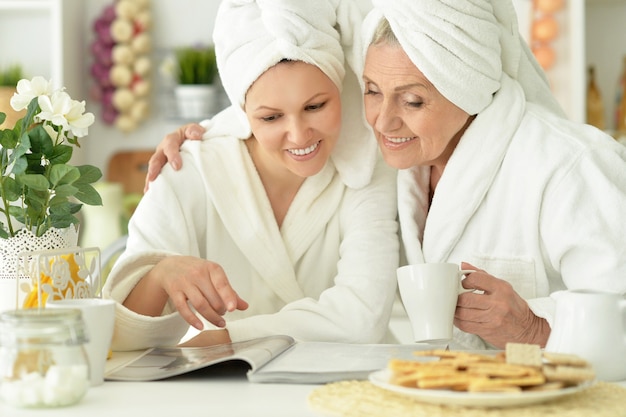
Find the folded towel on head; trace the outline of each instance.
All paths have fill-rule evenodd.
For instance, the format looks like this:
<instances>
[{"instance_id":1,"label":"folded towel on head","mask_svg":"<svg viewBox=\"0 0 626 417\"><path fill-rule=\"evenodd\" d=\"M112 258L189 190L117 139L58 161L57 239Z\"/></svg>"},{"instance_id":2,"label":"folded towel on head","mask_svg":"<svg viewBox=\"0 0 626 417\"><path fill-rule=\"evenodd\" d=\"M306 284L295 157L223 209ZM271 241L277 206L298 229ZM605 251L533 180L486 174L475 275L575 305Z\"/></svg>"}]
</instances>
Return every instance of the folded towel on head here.
<instances>
[{"instance_id":1,"label":"folded towel on head","mask_svg":"<svg viewBox=\"0 0 626 417\"><path fill-rule=\"evenodd\" d=\"M228 110L229 118L237 114L239 126L232 128L239 138L246 139L250 134L250 128L243 110L246 92L259 76L283 59L302 61L319 67L337 86L341 91L343 118L341 137L330 156L345 184L353 188L359 188L369 183L375 162L377 145L365 120L358 80L354 68L361 68L361 46L354 47L354 43L360 41L360 31L363 15L353 0L222 0L218 11L213 35L219 72L224 88L233 106ZM205 137L213 135L209 129ZM214 121L206 126L215 125Z\"/></svg>"},{"instance_id":2,"label":"folded towel on head","mask_svg":"<svg viewBox=\"0 0 626 417\"><path fill-rule=\"evenodd\" d=\"M386 18L403 49L416 66L444 97L471 115L479 113L491 103L494 93L500 89L502 71L521 84L528 100L564 117L564 112L551 92L547 79L519 32L516 13L511 0L373 0L374 9L367 17L363 26L364 54L382 18Z\"/></svg>"}]
</instances>

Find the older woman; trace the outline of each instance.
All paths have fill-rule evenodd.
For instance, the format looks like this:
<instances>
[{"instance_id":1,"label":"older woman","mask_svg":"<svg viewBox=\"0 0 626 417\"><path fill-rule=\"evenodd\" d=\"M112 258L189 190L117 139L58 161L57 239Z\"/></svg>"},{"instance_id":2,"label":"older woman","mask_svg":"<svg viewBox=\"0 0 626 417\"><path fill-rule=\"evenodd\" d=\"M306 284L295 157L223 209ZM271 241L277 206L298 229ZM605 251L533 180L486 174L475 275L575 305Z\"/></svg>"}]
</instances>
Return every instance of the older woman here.
<instances>
[{"instance_id":1,"label":"older woman","mask_svg":"<svg viewBox=\"0 0 626 417\"><path fill-rule=\"evenodd\" d=\"M366 117L373 128L386 163L400 169L398 180L399 216L405 253L409 263L448 261L465 263L462 268L480 268L464 280L464 287L481 289L484 294L468 293L460 295L455 316L455 340L466 347L503 346L508 341L547 343L554 307L549 293L568 288L593 288L622 293L626 292L626 221L626 149L597 129L565 120L533 58L518 34L514 10L510 1L373 0L374 8L363 25L367 48L364 72Z\"/></svg>"},{"instance_id":2,"label":"older woman","mask_svg":"<svg viewBox=\"0 0 626 417\"><path fill-rule=\"evenodd\" d=\"M549 294L567 288L593 288L624 294L626 290L626 148L593 127L567 121L551 93L544 76L525 43L520 39L514 9L510 0L373 0L374 7L363 24L365 64L363 74L366 117L374 130L385 162L398 169L398 205L404 255L408 263L435 262L461 262L463 269L478 269L464 280L464 286L482 291L460 294L455 317L455 346L462 348L502 347L508 342L547 343L555 305Z\"/></svg>"},{"instance_id":3,"label":"older woman","mask_svg":"<svg viewBox=\"0 0 626 417\"><path fill-rule=\"evenodd\" d=\"M188 343L202 345L238 341L274 334L286 334L300 340L380 343L384 338L395 291L395 269L398 264L396 173L379 158L376 143L364 119L357 74L345 63L352 61L343 48L352 45L354 27L362 22L362 15L349 4L333 0L306 2L291 0L222 0L214 35L219 68L232 105L205 124L207 141L188 143L182 150L184 166L178 173L168 169L150 186L130 221L127 249L115 265L105 285L104 295L119 301L113 348L123 350L178 343L191 326L204 331Z\"/></svg>"}]
</instances>

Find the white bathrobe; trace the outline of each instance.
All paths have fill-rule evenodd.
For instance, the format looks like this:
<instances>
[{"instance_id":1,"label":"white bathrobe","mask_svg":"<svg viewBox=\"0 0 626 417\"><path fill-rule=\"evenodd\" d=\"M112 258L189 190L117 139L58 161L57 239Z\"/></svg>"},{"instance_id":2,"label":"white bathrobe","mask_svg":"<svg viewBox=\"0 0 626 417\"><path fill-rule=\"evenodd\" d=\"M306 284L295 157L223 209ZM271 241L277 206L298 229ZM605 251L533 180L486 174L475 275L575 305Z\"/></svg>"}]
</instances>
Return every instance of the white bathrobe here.
<instances>
[{"instance_id":1,"label":"white bathrobe","mask_svg":"<svg viewBox=\"0 0 626 417\"><path fill-rule=\"evenodd\" d=\"M116 264L106 283L104 295L121 303L144 274L165 256L179 254L204 258L222 265L235 291L251 305L247 310L227 313L225 317L231 340L236 341L273 334L288 334L299 340L358 342L380 342L385 334L395 291L395 269L398 264L399 245L397 231L396 172L379 160L370 185L357 189L346 188L331 161L319 174L305 180L288 211L281 228L277 226L270 204L243 140L230 137L218 137L210 140L186 142L182 148L183 168L176 173L167 165L142 200L130 221L128 248ZM176 344L190 328L169 302L161 317L141 316L118 304L113 348L117 350L139 349L151 346Z\"/></svg>"},{"instance_id":2,"label":"white bathrobe","mask_svg":"<svg viewBox=\"0 0 626 417\"><path fill-rule=\"evenodd\" d=\"M399 215L403 246L408 263L448 261L458 263L466 261L511 284L520 295L527 300L534 313L552 323L555 302L548 295L554 291L575 288L595 288L624 294L626 290L626 148L595 128L570 122L527 102L518 83L504 75L502 87L491 104L472 122L452 155L438 184L431 206L428 211L429 168L415 168L398 172ZM455 330L455 342L466 348L481 349L486 346L480 338Z\"/></svg>"}]
</instances>

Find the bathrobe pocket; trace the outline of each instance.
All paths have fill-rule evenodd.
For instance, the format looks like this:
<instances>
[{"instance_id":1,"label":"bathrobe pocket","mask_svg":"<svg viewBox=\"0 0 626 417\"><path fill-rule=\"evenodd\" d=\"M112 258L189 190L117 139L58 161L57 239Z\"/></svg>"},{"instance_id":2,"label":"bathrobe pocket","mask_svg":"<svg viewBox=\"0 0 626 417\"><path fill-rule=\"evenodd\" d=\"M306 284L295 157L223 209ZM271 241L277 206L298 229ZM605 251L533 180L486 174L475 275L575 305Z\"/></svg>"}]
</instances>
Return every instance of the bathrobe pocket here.
<instances>
[{"instance_id":1,"label":"bathrobe pocket","mask_svg":"<svg viewBox=\"0 0 626 417\"><path fill-rule=\"evenodd\" d=\"M473 255L471 263L475 266L483 270L497 278L502 279L510 283L516 292L523 298L528 300L536 297L536 282L534 262L532 259L514 258L496 258L488 256Z\"/></svg>"}]
</instances>

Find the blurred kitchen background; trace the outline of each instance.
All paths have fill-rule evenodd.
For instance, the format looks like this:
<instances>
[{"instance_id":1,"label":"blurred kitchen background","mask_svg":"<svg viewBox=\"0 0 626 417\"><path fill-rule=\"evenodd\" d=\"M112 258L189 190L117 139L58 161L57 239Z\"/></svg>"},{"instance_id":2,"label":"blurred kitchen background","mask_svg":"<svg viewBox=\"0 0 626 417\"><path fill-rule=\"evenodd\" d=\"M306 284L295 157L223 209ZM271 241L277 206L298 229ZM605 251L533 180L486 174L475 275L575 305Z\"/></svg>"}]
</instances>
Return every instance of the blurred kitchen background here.
<instances>
[{"instance_id":1,"label":"blurred kitchen background","mask_svg":"<svg viewBox=\"0 0 626 417\"><path fill-rule=\"evenodd\" d=\"M75 155L76 162L96 165L103 171L104 179L115 182L133 182L120 188L103 184L105 208L95 209L93 216L118 216L140 197L146 159L165 134L186 122L203 118L182 116L174 98L175 83L166 76L167 63L176 48L211 44L211 34L219 0L0 0L0 71L18 63L22 68L26 79L41 74L59 86L65 86L73 99L86 100L87 110L96 114L96 122L89 130L89 135L81 141L82 147ZM595 87L594 117L604 119L602 128L612 133L617 129L616 114L621 97L623 62L626 52L626 0L513 0L519 15L520 31L533 47L543 65L556 95L570 117L578 121L587 122L587 96L589 89L589 67L594 67ZM87 223L81 233L90 232L89 243L104 247L125 231L107 228L91 232L98 219ZM111 111L111 91L124 90L125 94L114 97L124 112ZM224 95L215 94L213 113L225 105ZM105 89L107 69L120 87ZM115 72L113 58L130 68L130 72L119 68ZM127 49L118 48L114 58L112 48L126 43ZM100 50L108 45L108 53ZM126 198L134 193L134 200ZM92 216L88 209L85 216Z\"/></svg>"}]
</instances>

